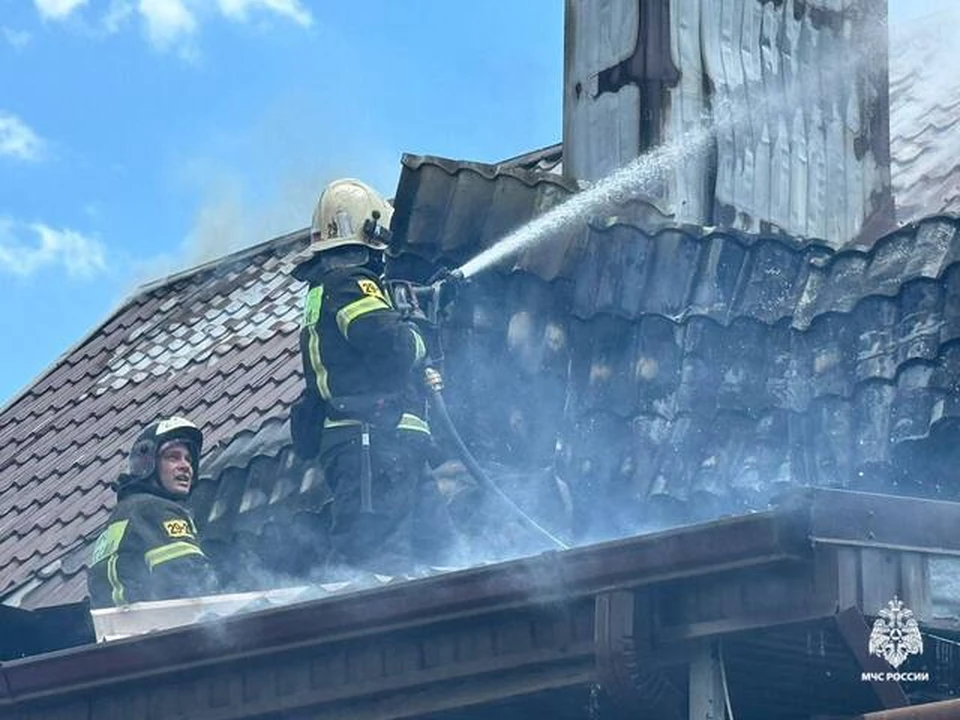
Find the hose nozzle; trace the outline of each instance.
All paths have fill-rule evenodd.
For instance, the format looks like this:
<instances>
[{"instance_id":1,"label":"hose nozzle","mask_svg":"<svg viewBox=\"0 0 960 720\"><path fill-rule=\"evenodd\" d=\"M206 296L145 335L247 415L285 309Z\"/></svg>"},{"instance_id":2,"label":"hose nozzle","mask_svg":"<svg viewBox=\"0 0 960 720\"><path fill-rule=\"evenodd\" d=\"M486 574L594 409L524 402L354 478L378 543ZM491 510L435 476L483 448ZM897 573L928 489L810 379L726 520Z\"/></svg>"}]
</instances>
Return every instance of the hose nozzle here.
<instances>
[{"instance_id":1,"label":"hose nozzle","mask_svg":"<svg viewBox=\"0 0 960 720\"><path fill-rule=\"evenodd\" d=\"M442 392L444 385L442 375L435 369L429 367L425 369L424 378L426 384L428 388L435 392Z\"/></svg>"}]
</instances>

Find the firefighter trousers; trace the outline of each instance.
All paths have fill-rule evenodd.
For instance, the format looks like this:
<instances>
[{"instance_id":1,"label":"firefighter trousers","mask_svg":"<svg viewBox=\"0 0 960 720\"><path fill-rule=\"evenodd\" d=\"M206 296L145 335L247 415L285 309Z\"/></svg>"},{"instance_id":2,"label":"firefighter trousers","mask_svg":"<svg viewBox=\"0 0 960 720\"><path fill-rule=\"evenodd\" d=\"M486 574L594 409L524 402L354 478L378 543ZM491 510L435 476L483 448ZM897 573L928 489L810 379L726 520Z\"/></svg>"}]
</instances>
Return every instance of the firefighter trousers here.
<instances>
[{"instance_id":1,"label":"firefighter trousers","mask_svg":"<svg viewBox=\"0 0 960 720\"><path fill-rule=\"evenodd\" d=\"M435 564L454 543L454 532L435 479L428 472L429 436L411 431L372 432L369 448L369 489L363 487L364 466L363 449L357 432L348 437L329 437L333 434L329 429L325 434L321 462L325 479L333 494L331 513L329 574L333 580L345 568L393 576L413 573L419 565Z\"/></svg>"}]
</instances>

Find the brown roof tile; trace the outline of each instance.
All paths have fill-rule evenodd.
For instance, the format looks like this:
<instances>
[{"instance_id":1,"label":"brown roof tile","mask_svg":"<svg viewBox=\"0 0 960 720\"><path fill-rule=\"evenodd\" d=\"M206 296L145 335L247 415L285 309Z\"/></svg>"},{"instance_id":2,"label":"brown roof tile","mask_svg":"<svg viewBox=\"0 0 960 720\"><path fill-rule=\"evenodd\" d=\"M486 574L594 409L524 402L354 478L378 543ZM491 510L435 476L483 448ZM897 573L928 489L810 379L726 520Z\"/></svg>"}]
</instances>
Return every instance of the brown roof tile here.
<instances>
[{"instance_id":1,"label":"brown roof tile","mask_svg":"<svg viewBox=\"0 0 960 720\"><path fill-rule=\"evenodd\" d=\"M110 486L123 466L125 449L145 423L162 414L186 414L205 429L207 448L215 448L243 430L256 431L269 417L285 418L289 405L299 391L300 373L297 337L301 284L290 277L289 257L304 248L306 234L296 233L146 289L126 303L82 344L63 356L47 374L0 412L0 585L0 597L34 577L67 551L80 547L97 533L115 499ZM70 575L52 571L40 590L30 594L30 604L73 601L85 594L81 556Z\"/></svg>"}]
</instances>

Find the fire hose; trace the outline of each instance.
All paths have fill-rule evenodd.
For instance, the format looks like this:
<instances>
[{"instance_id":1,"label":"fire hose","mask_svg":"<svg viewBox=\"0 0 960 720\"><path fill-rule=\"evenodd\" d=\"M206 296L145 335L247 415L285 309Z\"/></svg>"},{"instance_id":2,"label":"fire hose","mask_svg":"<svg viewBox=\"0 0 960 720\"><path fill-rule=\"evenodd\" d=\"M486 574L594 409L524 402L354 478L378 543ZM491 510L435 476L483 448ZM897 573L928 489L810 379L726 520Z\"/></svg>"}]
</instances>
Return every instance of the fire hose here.
<instances>
[{"instance_id":1,"label":"fire hose","mask_svg":"<svg viewBox=\"0 0 960 720\"><path fill-rule=\"evenodd\" d=\"M464 442L450 416L442 393L443 381L439 372L429 366L425 371L425 382L429 392L430 407L434 412L433 416L439 420L440 425L453 442L462 461L469 472L479 483L503 501L528 527L560 549L567 550L569 546L530 516L485 473Z\"/></svg>"},{"instance_id":2,"label":"fire hose","mask_svg":"<svg viewBox=\"0 0 960 720\"><path fill-rule=\"evenodd\" d=\"M413 322L431 339L426 343L432 354L426 362L424 378L432 413L431 418L436 420L453 443L458 455L473 478L483 487L500 499L529 528L559 549L570 549L568 545L540 524L526 512L485 473L464 442L450 416L442 393L443 383L441 373L433 366L442 364L443 358L439 328L441 321L441 308L445 306L458 285L464 282L463 272L459 269L451 271L442 270L423 286L404 281L391 281L388 286L394 306L404 317Z\"/></svg>"}]
</instances>

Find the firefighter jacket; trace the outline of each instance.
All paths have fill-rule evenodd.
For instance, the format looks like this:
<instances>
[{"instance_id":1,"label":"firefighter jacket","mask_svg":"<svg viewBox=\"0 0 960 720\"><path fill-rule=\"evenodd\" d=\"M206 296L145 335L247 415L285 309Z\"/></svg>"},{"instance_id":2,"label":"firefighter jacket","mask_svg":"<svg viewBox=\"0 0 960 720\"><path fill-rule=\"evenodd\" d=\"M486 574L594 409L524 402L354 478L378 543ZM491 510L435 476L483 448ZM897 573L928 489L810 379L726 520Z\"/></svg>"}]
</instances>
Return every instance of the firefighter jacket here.
<instances>
[{"instance_id":1,"label":"firefighter jacket","mask_svg":"<svg viewBox=\"0 0 960 720\"><path fill-rule=\"evenodd\" d=\"M308 393L324 404L323 432L330 428L357 426L362 422L369 422L372 426L429 435L430 430L425 418L425 397L421 382L417 382L414 371L425 359L427 350L421 333L395 310L391 300L377 276L365 268L353 267L328 271L312 282L306 297L301 334L301 350Z\"/></svg>"},{"instance_id":2,"label":"firefighter jacket","mask_svg":"<svg viewBox=\"0 0 960 720\"><path fill-rule=\"evenodd\" d=\"M94 547L88 572L88 586L92 608L118 606L134 602L206 595L217 592L216 576L198 541L196 527L187 507L152 481L124 482L125 476L121 476L117 504L112 512L107 525Z\"/></svg>"}]
</instances>

